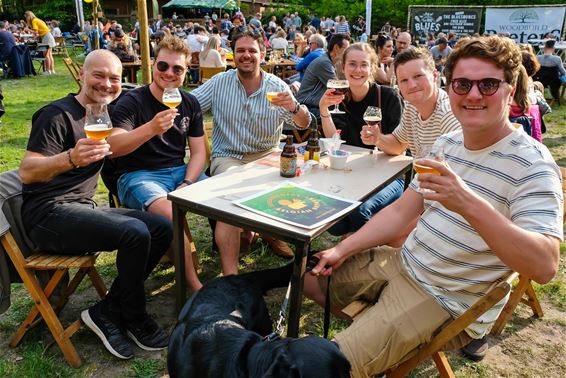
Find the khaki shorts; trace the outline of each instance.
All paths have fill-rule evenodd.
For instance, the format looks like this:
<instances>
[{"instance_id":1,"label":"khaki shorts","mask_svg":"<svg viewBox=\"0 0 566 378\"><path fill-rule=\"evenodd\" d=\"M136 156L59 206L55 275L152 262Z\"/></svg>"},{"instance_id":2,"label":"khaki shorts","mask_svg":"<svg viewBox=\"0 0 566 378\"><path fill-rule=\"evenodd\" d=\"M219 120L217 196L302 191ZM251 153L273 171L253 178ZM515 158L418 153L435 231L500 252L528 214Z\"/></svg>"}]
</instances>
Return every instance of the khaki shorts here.
<instances>
[{"instance_id":1,"label":"khaki shorts","mask_svg":"<svg viewBox=\"0 0 566 378\"><path fill-rule=\"evenodd\" d=\"M275 148L256 153L245 154L242 159L239 159L231 157L216 157L212 159L210 167L210 171L212 176L214 176L227 171L235 167L238 167L264 157L272 153L276 149Z\"/></svg>"},{"instance_id":2,"label":"khaki shorts","mask_svg":"<svg viewBox=\"0 0 566 378\"><path fill-rule=\"evenodd\" d=\"M441 307L432 296L427 293L409 276L404 267L399 249L387 247L378 247L358 254L350 258L338 269L333 273L330 286L330 298L332 306L344 307L356 300L369 303L368 307L357 315L349 327L336 335L335 339L352 365L352 377L371 377L414 355L420 345L429 341L442 325L451 319L450 314ZM458 348L468 343L472 339L463 332L462 336L452 348ZM327 279L320 277L319 284L325 293Z\"/></svg>"}]
</instances>

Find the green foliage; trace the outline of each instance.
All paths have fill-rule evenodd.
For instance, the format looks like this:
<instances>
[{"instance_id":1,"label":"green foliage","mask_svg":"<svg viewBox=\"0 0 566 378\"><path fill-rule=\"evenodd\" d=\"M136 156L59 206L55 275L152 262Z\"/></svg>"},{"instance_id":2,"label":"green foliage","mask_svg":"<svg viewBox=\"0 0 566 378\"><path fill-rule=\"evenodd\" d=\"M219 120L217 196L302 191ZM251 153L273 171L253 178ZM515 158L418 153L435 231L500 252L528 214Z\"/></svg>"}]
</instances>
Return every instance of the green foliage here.
<instances>
[{"instance_id":1,"label":"green foliage","mask_svg":"<svg viewBox=\"0 0 566 378\"><path fill-rule=\"evenodd\" d=\"M135 377L140 378L150 378L155 377L160 375L159 373L165 369L165 362L162 358L161 360L155 359L140 359L136 358L132 363L131 369L132 369Z\"/></svg>"}]
</instances>

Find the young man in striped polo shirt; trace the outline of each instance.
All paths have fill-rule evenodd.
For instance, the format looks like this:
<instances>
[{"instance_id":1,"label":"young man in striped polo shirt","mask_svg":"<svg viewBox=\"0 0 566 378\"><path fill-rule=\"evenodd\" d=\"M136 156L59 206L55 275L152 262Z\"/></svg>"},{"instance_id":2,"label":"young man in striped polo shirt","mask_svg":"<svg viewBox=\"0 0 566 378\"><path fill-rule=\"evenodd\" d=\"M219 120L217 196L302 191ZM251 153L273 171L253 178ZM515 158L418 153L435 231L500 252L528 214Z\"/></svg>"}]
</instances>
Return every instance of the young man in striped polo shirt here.
<instances>
[{"instance_id":1,"label":"young man in striped polo shirt","mask_svg":"<svg viewBox=\"0 0 566 378\"><path fill-rule=\"evenodd\" d=\"M326 276L332 274L330 293L331 306L335 313L345 315L339 310L356 300L366 301L369 305L348 328L336 335L335 340L351 363L354 377L368 377L380 373L411 355L447 321L460 315L509 273L515 271L540 283L550 282L558 269L559 243L562 239L563 203L559 170L547 148L510 123L508 114L521 64L521 52L512 40L495 36L471 39L455 49L448 59L445 70L451 107L463 129L440 137L434 144L444 150L446 164L426 159L424 164L438 170L441 174L423 174L416 177L400 199L374 216L363 228L334 247L316 254L321 260L305 280L305 293L322 305L325 300ZM484 335L497 318L507 299L504 299L474 322L445 347L458 348ZM400 249L385 247L416 218L419 222ZM416 191L417 185L432 192L421 194ZM424 200L430 204L425 211Z\"/></svg>"},{"instance_id":2,"label":"young man in striped polo shirt","mask_svg":"<svg viewBox=\"0 0 566 378\"><path fill-rule=\"evenodd\" d=\"M399 89L405 101L405 107L400 124L391 134L381 134L378 126L364 126L361 135L363 143L370 145L375 145L388 154L395 155L401 154L410 149L412 156L420 157L420 151L423 146L430 146L442 135L452 131L460 129L460 124L452 112L447 93L437 86L437 74L432 56L428 50L423 48L407 49L398 54L394 62L394 66Z\"/></svg>"}]
</instances>

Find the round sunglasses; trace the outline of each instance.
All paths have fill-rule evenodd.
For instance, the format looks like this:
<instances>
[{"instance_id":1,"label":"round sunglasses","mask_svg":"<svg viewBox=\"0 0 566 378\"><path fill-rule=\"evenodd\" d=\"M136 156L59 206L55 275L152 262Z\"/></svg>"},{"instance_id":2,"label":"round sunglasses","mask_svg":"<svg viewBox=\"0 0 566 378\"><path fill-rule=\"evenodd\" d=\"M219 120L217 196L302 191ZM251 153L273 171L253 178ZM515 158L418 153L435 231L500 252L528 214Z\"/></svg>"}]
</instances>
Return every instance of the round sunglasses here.
<instances>
[{"instance_id":1,"label":"round sunglasses","mask_svg":"<svg viewBox=\"0 0 566 378\"><path fill-rule=\"evenodd\" d=\"M186 69L186 67L179 65L175 65L173 66L172 67L173 72L176 76L180 76L183 75ZM158 61L156 64L157 69L161 72L165 72L169 69L170 65L166 62L162 61Z\"/></svg>"},{"instance_id":2,"label":"round sunglasses","mask_svg":"<svg viewBox=\"0 0 566 378\"><path fill-rule=\"evenodd\" d=\"M498 90L501 83L506 81L494 78L486 78L479 80L471 80L464 78L455 78L457 79L452 79L451 84L452 89L456 94L461 95L465 95L469 93L475 84L478 88L479 92L483 95L488 96L494 95Z\"/></svg>"}]
</instances>

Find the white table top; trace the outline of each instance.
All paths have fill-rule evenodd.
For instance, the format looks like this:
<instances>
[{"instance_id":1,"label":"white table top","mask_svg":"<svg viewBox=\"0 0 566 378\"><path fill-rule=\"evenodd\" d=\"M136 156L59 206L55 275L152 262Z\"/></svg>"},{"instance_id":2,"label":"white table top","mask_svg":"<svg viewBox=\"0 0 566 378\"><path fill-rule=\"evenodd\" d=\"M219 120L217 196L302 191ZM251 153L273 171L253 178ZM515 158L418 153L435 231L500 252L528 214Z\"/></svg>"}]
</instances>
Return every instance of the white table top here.
<instances>
[{"instance_id":1,"label":"white table top","mask_svg":"<svg viewBox=\"0 0 566 378\"><path fill-rule=\"evenodd\" d=\"M196 213L240 226L266 232L272 231L286 239L295 239L307 241L324 231L329 225L310 230L291 225L251 212L231 202L274 187L284 181L289 180L306 188L312 189L353 200L362 200L375 192L397 177L411 165L412 158L405 156L388 156L382 153L376 155L370 154L370 150L344 145L343 148L352 152L347 164L347 169L342 171L319 167L313 169L303 176L287 179L280 176L278 165L274 167L254 162L222 174L169 193L168 198L175 203ZM328 157L322 157L320 162L329 165ZM278 158L273 158L272 162L278 162Z\"/></svg>"}]
</instances>

